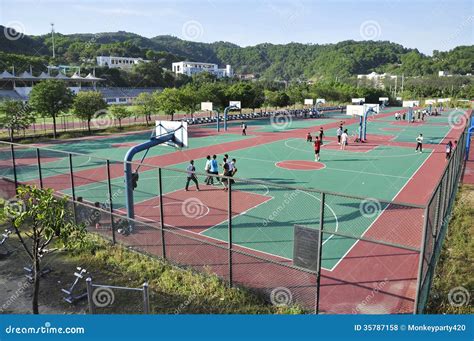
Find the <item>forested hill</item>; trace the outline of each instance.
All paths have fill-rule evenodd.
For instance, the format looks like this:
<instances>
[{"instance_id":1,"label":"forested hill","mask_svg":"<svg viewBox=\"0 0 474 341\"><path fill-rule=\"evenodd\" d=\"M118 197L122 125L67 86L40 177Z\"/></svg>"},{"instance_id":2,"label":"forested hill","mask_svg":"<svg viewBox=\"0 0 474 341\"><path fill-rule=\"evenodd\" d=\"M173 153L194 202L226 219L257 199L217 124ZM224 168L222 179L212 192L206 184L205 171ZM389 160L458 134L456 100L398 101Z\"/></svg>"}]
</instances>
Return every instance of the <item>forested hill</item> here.
<instances>
[{"instance_id":1,"label":"forested hill","mask_svg":"<svg viewBox=\"0 0 474 341\"><path fill-rule=\"evenodd\" d=\"M472 73L474 69L474 46L460 46L445 52L434 51L432 56L427 56L414 49L406 48L398 44L386 41L345 41L334 44L321 45L293 43L278 45L266 43L248 47L243 47L227 42L203 43L183 40L172 36L157 36L151 39L132 33L120 31L108 33L62 35L57 32L55 42L57 59L54 63L83 64L92 63L97 55L133 56L160 61L163 66L170 68L172 61L186 60L218 63L220 65L231 64L237 73L252 73L266 79L281 80L304 80L318 78L343 78L373 72L387 72L412 76L434 74L441 70L456 74ZM0 34L0 69L15 63L15 58L25 59L32 58L33 64L50 62L52 44L50 35L34 36L24 36L14 40L10 39L4 34ZM0 25L0 30L4 33L4 27Z\"/></svg>"}]
</instances>

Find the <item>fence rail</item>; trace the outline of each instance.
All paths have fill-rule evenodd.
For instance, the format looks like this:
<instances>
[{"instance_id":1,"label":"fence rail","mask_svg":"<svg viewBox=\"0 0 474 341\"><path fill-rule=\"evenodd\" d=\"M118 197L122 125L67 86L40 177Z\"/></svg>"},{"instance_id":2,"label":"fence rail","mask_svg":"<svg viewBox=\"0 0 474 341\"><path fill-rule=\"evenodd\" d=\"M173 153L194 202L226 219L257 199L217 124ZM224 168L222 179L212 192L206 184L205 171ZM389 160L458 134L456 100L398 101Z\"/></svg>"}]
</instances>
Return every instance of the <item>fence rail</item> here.
<instances>
[{"instance_id":1,"label":"fence rail","mask_svg":"<svg viewBox=\"0 0 474 341\"><path fill-rule=\"evenodd\" d=\"M215 274L230 284L254 289L274 304L297 304L316 313L422 313L427 300L436 264L450 217L464 158L466 133L463 132L455 149L427 204L420 205L347 195L257 180L237 179L227 192L216 190L198 197L181 190L185 171L143 163L131 163L142 168L138 187L134 190L136 216L133 220L126 217L122 162L46 148L0 142L0 191L4 197L13 196L18 185L27 184L53 188L57 194L69 196L76 223L85 224L89 231L143 253L203 272ZM307 266L300 260L308 256L316 265ZM375 206L375 211L364 212L364 204ZM301 237L294 226L302 226Z\"/></svg>"}]
</instances>

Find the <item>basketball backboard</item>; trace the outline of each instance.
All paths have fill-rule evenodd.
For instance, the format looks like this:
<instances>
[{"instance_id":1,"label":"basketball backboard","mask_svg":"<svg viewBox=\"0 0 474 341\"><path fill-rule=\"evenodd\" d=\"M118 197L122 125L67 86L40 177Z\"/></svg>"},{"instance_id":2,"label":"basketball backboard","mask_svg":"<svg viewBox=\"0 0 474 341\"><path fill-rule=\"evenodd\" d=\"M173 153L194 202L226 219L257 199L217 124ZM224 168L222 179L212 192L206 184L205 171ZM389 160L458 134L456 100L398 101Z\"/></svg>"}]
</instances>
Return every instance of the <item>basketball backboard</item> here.
<instances>
[{"instance_id":1,"label":"basketball backboard","mask_svg":"<svg viewBox=\"0 0 474 341\"><path fill-rule=\"evenodd\" d=\"M156 121L156 136L158 137L167 133L174 132L175 142L166 142L168 145L181 148L188 148L188 123L184 121Z\"/></svg>"}]
</instances>

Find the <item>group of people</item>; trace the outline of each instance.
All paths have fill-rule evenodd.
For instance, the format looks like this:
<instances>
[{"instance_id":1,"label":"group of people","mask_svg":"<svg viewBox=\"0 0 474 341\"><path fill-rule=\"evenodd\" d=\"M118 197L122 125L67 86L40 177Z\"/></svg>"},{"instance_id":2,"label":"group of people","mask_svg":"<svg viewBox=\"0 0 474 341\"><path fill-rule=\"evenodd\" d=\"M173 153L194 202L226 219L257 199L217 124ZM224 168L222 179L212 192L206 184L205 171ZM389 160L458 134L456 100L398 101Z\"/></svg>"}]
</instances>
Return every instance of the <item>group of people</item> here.
<instances>
[{"instance_id":1,"label":"group of people","mask_svg":"<svg viewBox=\"0 0 474 341\"><path fill-rule=\"evenodd\" d=\"M313 137L309 131L306 137L306 141L314 144L315 157L315 161L320 161L320 150L323 143L323 139L325 135L323 126L319 131L314 138L313 142ZM343 127L342 121L339 127L336 132L338 144L341 150L345 150L345 148L348 144L348 130Z\"/></svg>"},{"instance_id":2,"label":"group of people","mask_svg":"<svg viewBox=\"0 0 474 341\"><path fill-rule=\"evenodd\" d=\"M454 141L454 145L450 139L445 146L445 150L446 160L449 160L451 156L453 150L457 144L457 140ZM415 151L416 152L422 153L423 151L423 135L421 132L416 139L416 143L417 143Z\"/></svg>"},{"instance_id":3,"label":"group of people","mask_svg":"<svg viewBox=\"0 0 474 341\"><path fill-rule=\"evenodd\" d=\"M431 112L425 109L421 110L414 110L411 118L411 122L420 121L424 121L426 116L438 116L438 112L436 108L433 112ZM398 121L405 121L407 118L407 112L403 112L401 115L398 111L395 114L395 120Z\"/></svg>"},{"instance_id":4,"label":"group of people","mask_svg":"<svg viewBox=\"0 0 474 341\"><path fill-rule=\"evenodd\" d=\"M207 155L206 160L205 168L204 169L207 176L204 182L207 185L214 185L214 177L224 187L224 191L227 191L229 187L229 184L233 184L234 180L228 178L234 176L237 171L235 158L230 159L228 155L229 154L225 154L222 162L218 165L217 156L215 155ZM197 192L200 190L198 180L196 174L196 169L194 165L194 160L190 160L190 162L186 169L187 175L187 179L185 189L187 192L191 181L195 183ZM219 166L220 166L223 172L219 174Z\"/></svg>"}]
</instances>

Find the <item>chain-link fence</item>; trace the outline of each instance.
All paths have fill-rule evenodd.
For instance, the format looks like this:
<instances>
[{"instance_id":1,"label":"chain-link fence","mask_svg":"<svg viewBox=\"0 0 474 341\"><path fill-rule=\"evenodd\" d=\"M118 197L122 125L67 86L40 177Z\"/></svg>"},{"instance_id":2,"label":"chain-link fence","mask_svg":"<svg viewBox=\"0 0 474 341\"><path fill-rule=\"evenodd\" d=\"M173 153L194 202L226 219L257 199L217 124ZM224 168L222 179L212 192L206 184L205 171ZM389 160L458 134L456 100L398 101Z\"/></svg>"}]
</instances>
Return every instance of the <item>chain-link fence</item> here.
<instances>
[{"instance_id":1,"label":"chain-link fence","mask_svg":"<svg viewBox=\"0 0 474 341\"><path fill-rule=\"evenodd\" d=\"M467 129L461 135L451 157L447 160L447 164L441 177L435 188L427 206L423 231L422 256L420 260L419 267L416 307L416 313L422 313L426 305L429 295L432 280L434 275L436 264L440 254L442 245L451 216L452 210L456 195L458 186L462 173L466 150L465 148L467 135Z\"/></svg>"},{"instance_id":2,"label":"chain-link fence","mask_svg":"<svg viewBox=\"0 0 474 341\"><path fill-rule=\"evenodd\" d=\"M427 299L436 261L447 227L460 175L464 149L456 147L427 205L417 205L343 195L295 187L290 184L232 178L216 175L210 180L207 174L197 174L201 187L204 181L214 183L199 192L192 181L187 191L183 190L187 175L184 171L140 163L131 163L134 169L140 168L137 185L133 192L134 219L127 217L123 163L76 153L5 143L0 143L0 171L2 195L12 197L17 184L29 184L52 188L58 193L69 196L74 209L76 222L85 224L89 230L122 245L161 259L205 273L215 274L232 285L253 289L276 305L297 304L314 313L411 313L422 312ZM464 133L457 146L465 146Z\"/></svg>"}]
</instances>

